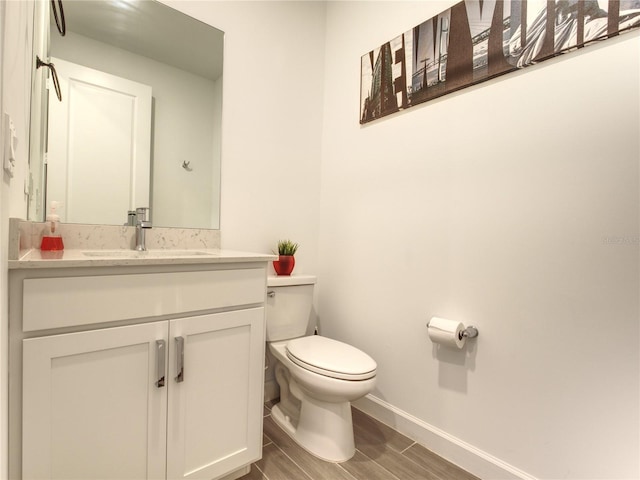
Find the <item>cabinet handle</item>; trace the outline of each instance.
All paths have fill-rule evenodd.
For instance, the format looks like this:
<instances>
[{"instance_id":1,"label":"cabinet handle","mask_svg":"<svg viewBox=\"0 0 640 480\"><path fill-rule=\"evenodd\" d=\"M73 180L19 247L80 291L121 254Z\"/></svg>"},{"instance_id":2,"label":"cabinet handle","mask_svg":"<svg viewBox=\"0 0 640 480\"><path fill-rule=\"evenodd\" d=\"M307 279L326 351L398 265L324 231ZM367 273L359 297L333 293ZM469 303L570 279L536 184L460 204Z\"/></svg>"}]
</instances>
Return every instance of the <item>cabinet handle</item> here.
<instances>
[{"instance_id":1,"label":"cabinet handle","mask_svg":"<svg viewBox=\"0 0 640 480\"><path fill-rule=\"evenodd\" d=\"M157 375L158 381L157 379L156 383L157 388L161 388L165 386L165 351L166 345L164 340L156 340L156 351L157 357L156 361Z\"/></svg>"},{"instance_id":2,"label":"cabinet handle","mask_svg":"<svg viewBox=\"0 0 640 480\"><path fill-rule=\"evenodd\" d=\"M176 346L177 370L177 375L175 379L178 384L184 381L184 338L180 336L175 338Z\"/></svg>"}]
</instances>

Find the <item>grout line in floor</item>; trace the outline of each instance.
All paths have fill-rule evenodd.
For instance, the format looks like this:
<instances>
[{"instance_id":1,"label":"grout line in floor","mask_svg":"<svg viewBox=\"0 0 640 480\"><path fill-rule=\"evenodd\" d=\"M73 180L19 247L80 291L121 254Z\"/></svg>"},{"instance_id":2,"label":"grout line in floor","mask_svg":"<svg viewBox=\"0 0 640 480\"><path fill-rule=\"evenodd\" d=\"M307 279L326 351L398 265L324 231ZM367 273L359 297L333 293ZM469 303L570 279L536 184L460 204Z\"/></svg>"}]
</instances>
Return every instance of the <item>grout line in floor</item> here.
<instances>
[{"instance_id":1,"label":"grout line in floor","mask_svg":"<svg viewBox=\"0 0 640 480\"><path fill-rule=\"evenodd\" d=\"M290 456L272 439L266 435L267 443L262 447L273 444L276 449L290 462L298 468L308 478L312 480L320 480L314 477L308 472ZM386 472L384 477L390 480L402 480L396 474L386 468L383 464L379 463L375 458L370 457L360 450L356 449L357 452L369 461L370 461ZM394 451L401 455L405 461L422 469L425 467L413 459L407 456L406 452L413 447L420 444L413 439L409 439L412 443L403 449ZM340 468L346 475L354 480L358 478L348 470L341 462L332 462ZM439 472L428 470L433 479L445 480ZM271 480L254 462L253 466L259 470L263 480ZM271 409L267 407L268 413L263 416L265 418L271 416Z\"/></svg>"},{"instance_id":2,"label":"grout line in floor","mask_svg":"<svg viewBox=\"0 0 640 480\"><path fill-rule=\"evenodd\" d=\"M311 478L311 475L308 474L301 465L300 465L283 450L279 445L272 441L271 443L273 443L276 448L281 452L295 465L306 475Z\"/></svg>"},{"instance_id":3,"label":"grout line in floor","mask_svg":"<svg viewBox=\"0 0 640 480\"><path fill-rule=\"evenodd\" d=\"M251 468L255 468L261 473L262 477L266 480L270 480L266 474L258 467L257 463L253 463L251 466Z\"/></svg>"},{"instance_id":4,"label":"grout line in floor","mask_svg":"<svg viewBox=\"0 0 640 480\"><path fill-rule=\"evenodd\" d=\"M336 463L337 466L354 480L357 480L355 476L354 476L347 470L343 467L341 463Z\"/></svg>"},{"instance_id":5,"label":"grout line in floor","mask_svg":"<svg viewBox=\"0 0 640 480\"><path fill-rule=\"evenodd\" d=\"M413 447L417 442L414 441L414 442L399 452L400 454L404 455L406 451Z\"/></svg>"}]
</instances>

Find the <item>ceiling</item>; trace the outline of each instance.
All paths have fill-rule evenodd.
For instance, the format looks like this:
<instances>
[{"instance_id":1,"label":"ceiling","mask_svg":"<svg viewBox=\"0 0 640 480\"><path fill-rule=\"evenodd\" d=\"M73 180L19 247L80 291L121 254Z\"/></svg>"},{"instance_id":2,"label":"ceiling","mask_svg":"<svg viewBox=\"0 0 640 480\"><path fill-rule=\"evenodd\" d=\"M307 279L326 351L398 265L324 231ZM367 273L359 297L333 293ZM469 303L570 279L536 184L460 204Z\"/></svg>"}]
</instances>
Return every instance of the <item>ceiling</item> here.
<instances>
[{"instance_id":1,"label":"ceiling","mask_svg":"<svg viewBox=\"0 0 640 480\"><path fill-rule=\"evenodd\" d=\"M153 0L64 0L63 4L67 30L132 52L173 66L212 80L218 79L222 73L224 32L217 29ZM55 32L54 24L51 32Z\"/></svg>"}]
</instances>

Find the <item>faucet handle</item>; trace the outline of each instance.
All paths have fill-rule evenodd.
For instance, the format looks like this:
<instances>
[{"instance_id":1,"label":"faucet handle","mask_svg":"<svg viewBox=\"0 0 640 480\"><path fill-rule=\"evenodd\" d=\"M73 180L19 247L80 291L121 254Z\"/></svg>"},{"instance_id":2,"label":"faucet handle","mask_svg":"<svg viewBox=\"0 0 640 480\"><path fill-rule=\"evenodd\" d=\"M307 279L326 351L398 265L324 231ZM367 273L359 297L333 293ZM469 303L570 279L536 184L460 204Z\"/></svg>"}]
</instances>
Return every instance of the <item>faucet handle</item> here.
<instances>
[{"instance_id":1,"label":"faucet handle","mask_svg":"<svg viewBox=\"0 0 640 480\"><path fill-rule=\"evenodd\" d=\"M136 224L137 219L137 215L135 210L129 210L128 213L128 219L126 225L131 226L135 226Z\"/></svg>"},{"instance_id":2,"label":"faucet handle","mask_svg":"<svg viewBox=\"0 0 640 480\"><path fill-rule=\"evenodd\" d=\"M139 207L137 208L136 209L136 218L138 222L145 222L149 221L149 217L150 209L149 207Z\"/></svg>"}]
</instances>

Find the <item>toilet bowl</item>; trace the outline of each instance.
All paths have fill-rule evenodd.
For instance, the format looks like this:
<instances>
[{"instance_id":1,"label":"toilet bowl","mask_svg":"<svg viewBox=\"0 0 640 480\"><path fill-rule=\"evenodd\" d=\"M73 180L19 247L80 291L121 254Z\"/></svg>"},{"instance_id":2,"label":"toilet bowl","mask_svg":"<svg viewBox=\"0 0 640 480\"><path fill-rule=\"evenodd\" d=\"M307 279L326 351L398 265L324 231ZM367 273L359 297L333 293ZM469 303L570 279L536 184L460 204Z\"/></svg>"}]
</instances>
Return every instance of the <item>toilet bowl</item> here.
<instances>
[{"instance_id":1,"label":"toilet bowl","mask_svg":"<svg viewBox=\"0 0 640 480\"><path fill-rule=\"evenodd\" d=\"M317 335L305 336L312 300L314 277L306 275L287 277L268 277L267 323L267 341L269 349L277 361L275 368L276 380L280 388L280 401L272 409L272 419L297 443L309 452L323 460L341 462L350 459L355 453L350 402L364 396L374 388L377 365L373 359L365 353L348 344Z\"/></svg>"}]
</instances>

